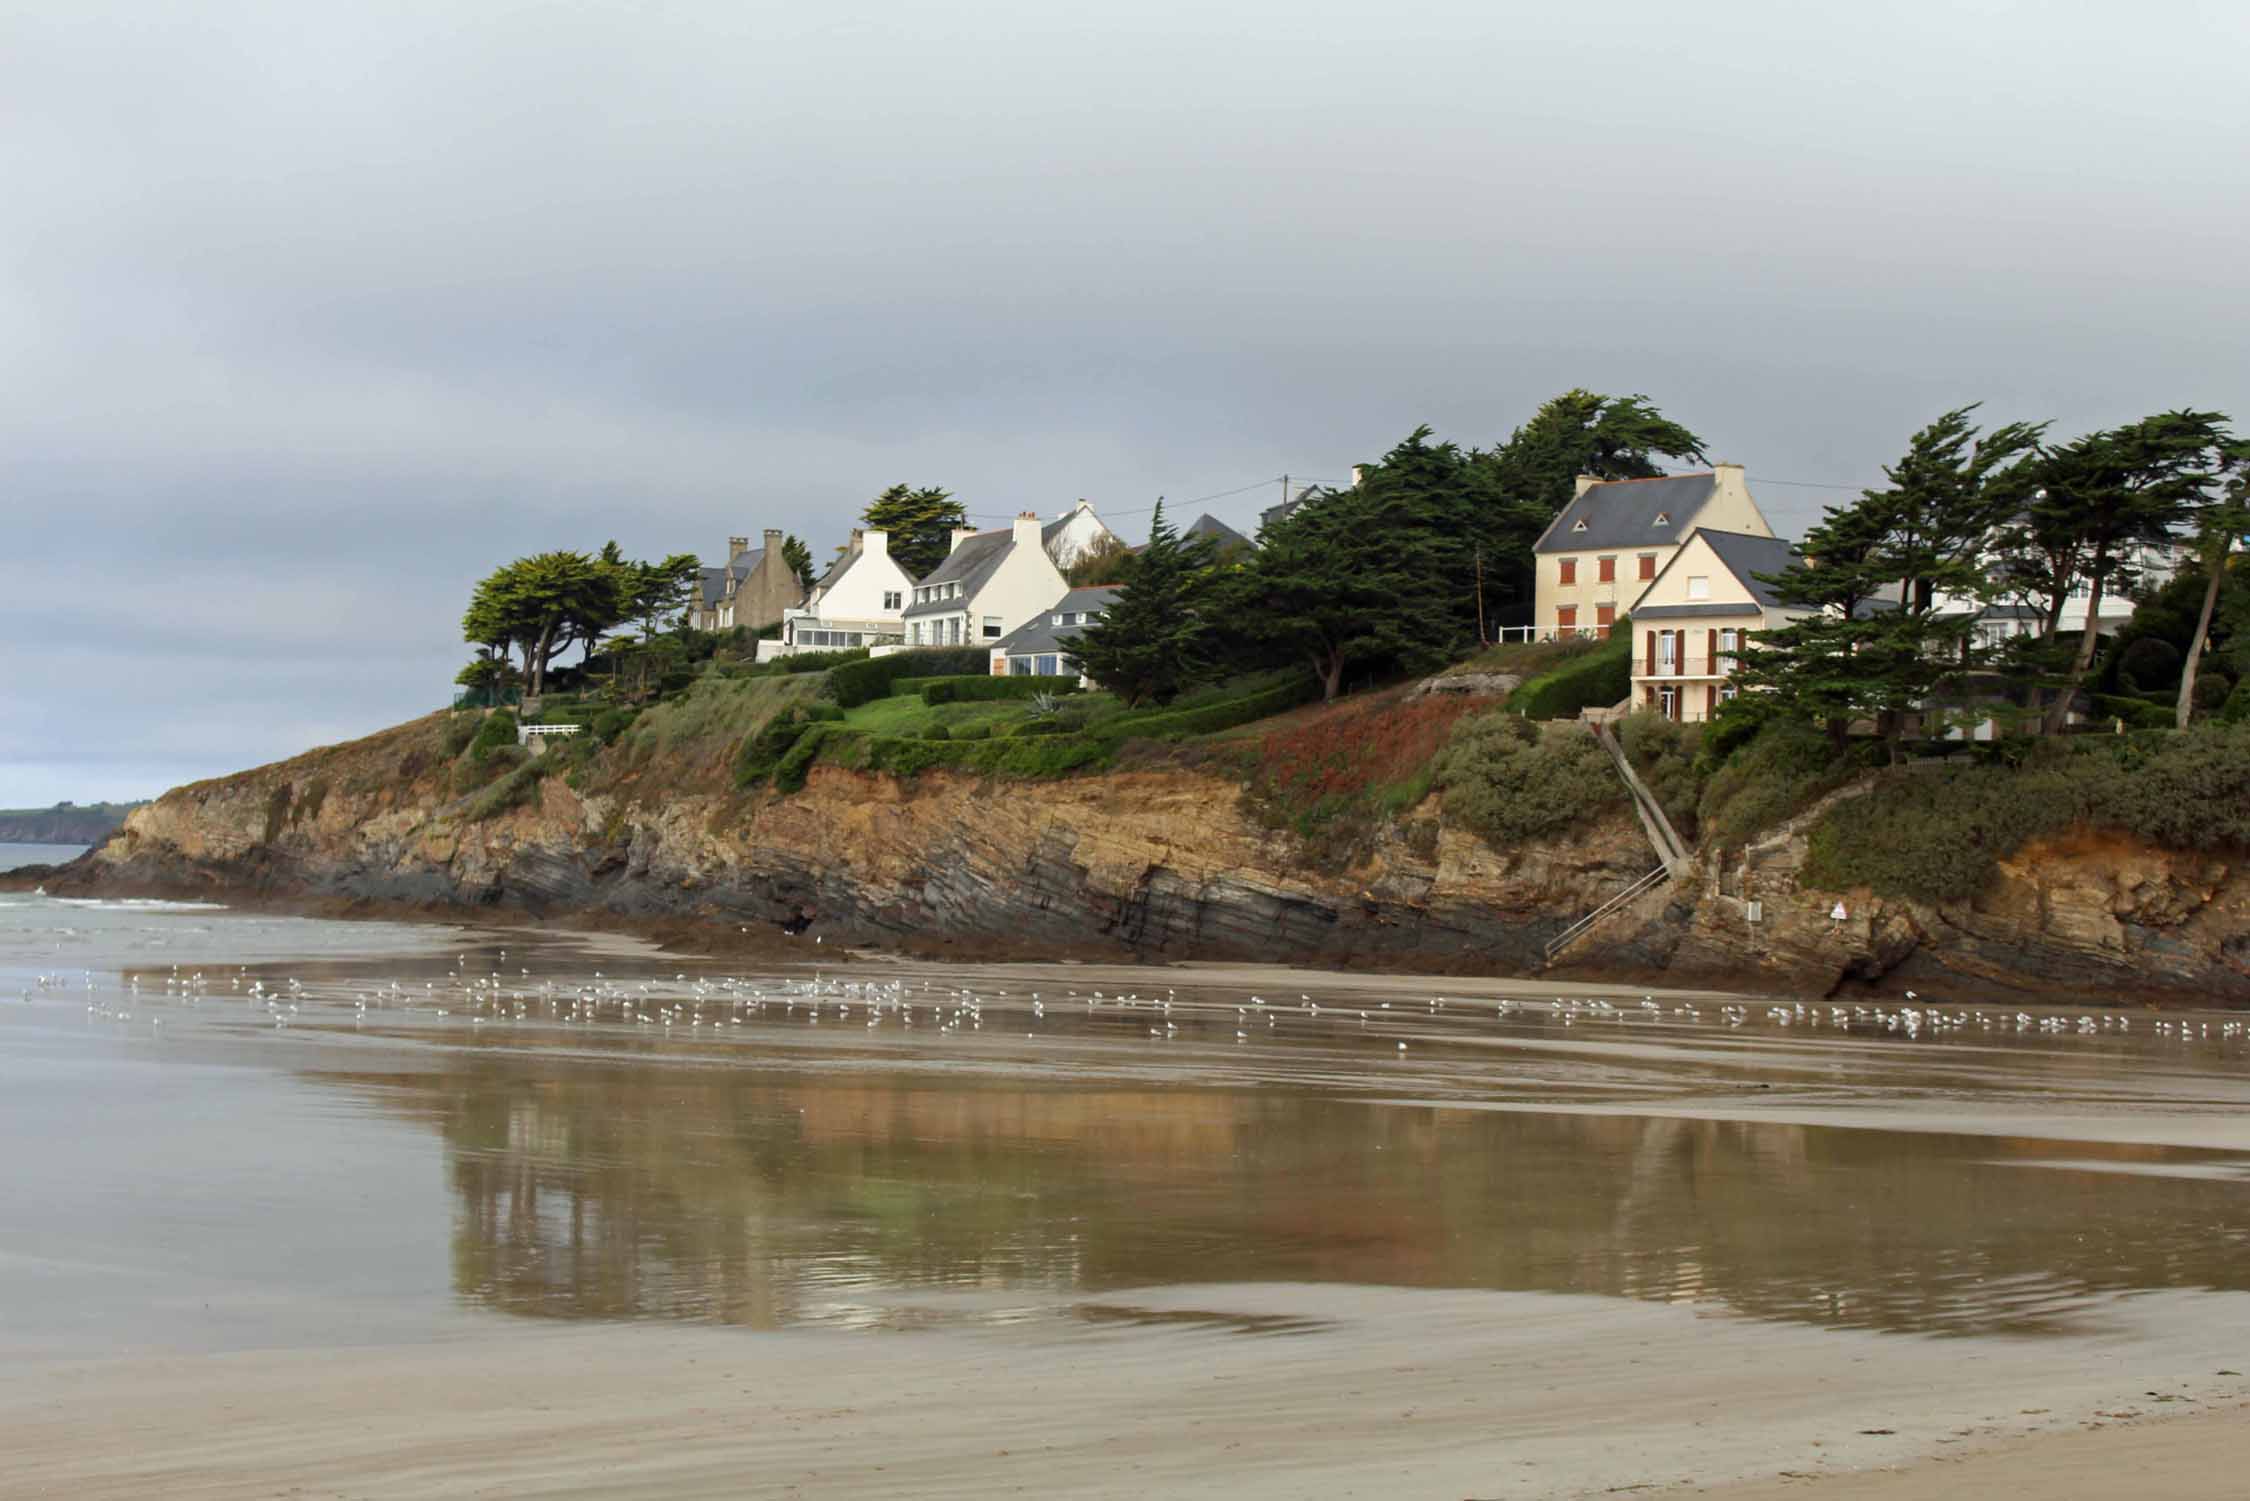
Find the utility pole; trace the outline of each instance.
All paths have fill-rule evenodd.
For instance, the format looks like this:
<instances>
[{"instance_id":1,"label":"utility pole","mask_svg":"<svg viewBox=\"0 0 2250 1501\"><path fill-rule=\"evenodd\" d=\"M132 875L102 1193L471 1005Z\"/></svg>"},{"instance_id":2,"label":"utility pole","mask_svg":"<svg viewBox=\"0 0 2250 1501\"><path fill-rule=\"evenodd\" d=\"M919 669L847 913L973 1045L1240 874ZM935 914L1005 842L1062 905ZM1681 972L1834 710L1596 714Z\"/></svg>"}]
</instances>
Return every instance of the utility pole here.
<instances>
[{"instance_id":1,"label":"utility pole","mask_svg":"<svg viewBox=\"0 0 2250 1501\"><path fill-rule=\"evenodd\" d=\"M1480 541L1473 550L1477 625L1477 630L1480 647L1489 645L1485 622L1482 561L1482 549Z\"/></svg>"},{"instance_id":2,"label":"utility pole","mask_svg":"<svg viewBox=\"0 0 2250 1501\"><path fill-rule=\"evenodd\" d=\"M1281 506L1286 507L1289 498L1290 480L1289 474L1285 473L1280 479L1281 497Z\"/></svg>"}]
</instances>

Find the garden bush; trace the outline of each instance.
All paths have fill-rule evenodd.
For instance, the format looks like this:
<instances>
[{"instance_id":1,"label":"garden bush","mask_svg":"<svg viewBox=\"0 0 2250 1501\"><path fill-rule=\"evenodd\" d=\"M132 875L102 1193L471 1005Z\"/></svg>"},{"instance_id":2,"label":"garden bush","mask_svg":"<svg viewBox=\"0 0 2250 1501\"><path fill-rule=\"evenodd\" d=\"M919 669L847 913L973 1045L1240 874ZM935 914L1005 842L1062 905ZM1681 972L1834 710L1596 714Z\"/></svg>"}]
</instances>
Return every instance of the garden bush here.
<instances>
[{"instance_id":1,"label":"garden bush","mask_svg":"<svg viewBox=\"0 0 2250 1501\"><path fill-rule=\"evenodd\" d=\"M1620 745L1635 771L1681 837L1692 843L1698 835L1698 807L1703 779L1698 770L1703 725L1682 725L1650 709L1627 716L1615 726Z\"/></svg>"},{"instance_id":2,"label":"garden bush","mask_svg":"<svg viewBox=\"0 0 2250 1501\"><path fill-rule=\"evenodd\" d=\"M1445 793L1444 816L1499 848L1557 834L1626 803L1627 794L1608 755L1591 733L1568 727L1544 732L1527 720L1503 709L1462 719L1456 725L1437 766L1436 781Z\"/></svg>"},{"instance_id":3,"label":"garden bush","mask_svg":"<svg viewBox=\"0 0 2250 1501\"><path fill-rule=\"evenodd\" d=\"M1505 704L1508 711L1536 721L1574 718L1587 707L1608 707L1628 699L1631 690L1632 642L1629 620L1619 620L1608 637L1591 650L1573 656L1555 668L1517 686Z\"/></svg>"},{"instance_id":4,"label":"garden bush","mask_svg":"<svg viewBox=\"0 0 2250 1501\"><path fill-rule=\"evenodd\" d=\"M2092 698L2094 713L2101 721L2122 720L2128 729L2172 729L2176 722L2176 710L2171 703L2160 704L2149 699L2126 695L2093 694Z\"/></svg>"},{"instance_id":5,"label":"garden bush","mask_svg":"<svg viewBox=\"0 0 2250 1501\"><path fill-rule=\"evenodd\" d=\"M845 662L829 670L825 690L828 697L847 710L893 694L893 684L900 678L969 675L989 671L990 651L983 647L918 648L879 658L867 657Z\"/></svg>"},{"instance_id":6,"label":"garden bush","mask_svg":"<svg viewBox=\"0 0 2250 1501\"><path fill-rule=\"evenodd\" d=\"M925 704L933 706L956 702L1014 700L1028 700L1044 695L1064 695L1078 692L1078 684L1075 678L1052 676L964 675L901 682L894 685L894 692L917 691Z\"/></svg>"}]
</instances>

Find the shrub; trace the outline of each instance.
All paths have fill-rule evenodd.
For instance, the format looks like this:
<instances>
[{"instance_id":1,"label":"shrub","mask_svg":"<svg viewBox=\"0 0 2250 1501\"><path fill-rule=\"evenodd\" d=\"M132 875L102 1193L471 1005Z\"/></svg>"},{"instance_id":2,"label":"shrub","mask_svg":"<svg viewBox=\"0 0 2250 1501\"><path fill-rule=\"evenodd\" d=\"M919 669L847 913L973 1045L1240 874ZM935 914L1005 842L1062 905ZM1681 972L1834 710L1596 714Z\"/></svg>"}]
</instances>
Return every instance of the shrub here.
<instances>
[{"instance_id":1,"label":"shrub","mask_svg":"<svg viewBox=\"0 0 2250 1501\"><path fill-rule=\"evenodd\" d=\"M1499 848L1559 833L1625 803L1628 797L1609 757L1591 733L1563 727L1546 733L1511 712L1497 710L1459 720L1438 765L1436 780L1445 793L1444 815Z\"/></svg>"},{"instance_id":2,"label":"shrub","mask_svg":"<svg viewBox=\"0 0 2250 1501\"><path fill-rule=\"evenodd\" d=\"M2235 724L2250 722L2250 673L2246 673L2235 685L2217 712L2216 718L2222 723Z\"/></svg>"},{"instance_id":3,"label":"shrub","mask_svg":"<svg viewBox=\"0 0 2250 1501\"><path fill-rule=\"evenodd\" d=\"M1698 806L1698 827L1706 847L1725 852L1739 849L1749 840L1791 818L1856 775L1866 764L1852 755L1838 757L1825 737L1803 721L1776 715L1707 778ZM1860 755L1881 755L1881 746L1872 744L1860 749Z\"/></svg>"},{"instance_id":4,"label":"shrub","mask_svg":"<svg viewBox=\"0 0 2250 1501\"><path fill-rule=\"evenodd\" d=\"M2093 694L2092 701L2095 715L2104 720L2122 720L2128 729L2164 730L2173 728L2176 721L2176 710L2172 705L2156 703L2150 700L2126 695Z\"/></svg>"},{"instance_id":5,"label":"shrub","mask_svg":"<svg viewBox=\"0 0 2250 1501\"><path fill-rule=\"evenodd\" d=\"M511 711L500 709L487 714L470 742L470 758L480 762L488 760L495 751L517 745L519 723Z\"/></svg>"},{"instance_id":6,"label":"shrub","mask_svg":"<svg viewBox=\"0 0 2250 1501\"><path fill-rule=\"evenodd\" d=\"M926 740L943 741L952 739L951 729L943 723L933 723L923 730L921 738Z\"/></svg>"},{"instance_id":7,"label":"shrub","mask_svg":"<svg viewBox=\"0 0 2250 1501\"><path fill-rule=\"evenodd\" d=\"M613 742L631 725L635 717L634 711L620 708L612 708L602 712L595 717L592 724L592 736L604 745Z\"/></svg>"},{"instance_id":8,"label":"shrub","mask_svg":"<svg viewBox=\"0 0 2250 1501\"><path fill-rule=\"evenodd\" d=\"M775 775L789 755L813 726L842 719L842 711L830 704L806 703L792 706L775 715L759 730L745 740L736 758L735 781L738 786L748 787Z\"/></svg>"},{"instance_id":9,"label":"shrub","mask_svg":"<svg viewBox=\"0 0 2250 1501\"><path fill-rule=\"evenodd\" d=\"M1530 719L1550 720L1576 717L1583 708L1612 706L1628 698L1631 690L1632 640L1629 621L1620 620L1608 638L1550 670L1519 685L1505 703L1508 711Z\"/></svg>"},{"instance_id":10,"label":"shrub","mask_svg":"<svg viewBox=\"0 0 2250 1501\"><path fill-rule=\"evenodd\" d=\"M1996 864L2033 839L2079 826L2117 830L2165 847L2199 849L2250 847L2250 727L2206 725L2187 732L2078 737L2041 743L2016 767L1996 760L1979 765L1904 769L1886 774L1868 794L1838 804L1812 829L1806 879L1833 888L1864 885L1880 893L1934 901L1967 901L1985 886Z\"/></svg>"},{"instance_id":11,"label":"shrub","mask_svg":"<svg viewBox=\"0 0 2250 1501\"><path fill-rule=\"evenodd\" d=\"M992 738L993 727L989 722L965 724L952 729L952 738L959 740L979 740Z\"/></svg>"},{"instance_id":12,"label":"shrub","mask_svg":"<svg viewBox=\"0 0 2250 1501\"><path fill-rule=\"evenodd\" d=\"M780 672L790 674L826 671L847 663L868 660L869 654L866 648L853 648L828 651L799 653L779 658L769 665Z\"/></svg>"},{"instance_id":13,"label":"shrub","mask_svg":"<svg viewBox=\"0 0 2250 1501\"><path fill-rule=\"evenodd\" d=\"M1076 679L1032 676L965 675L925 679L913 684L904 682L894 685L894 692L916 687L924 703L933 706L955 702L1013 700L1035 700L1041 697L1074 693L1079 689Z\"/></svg>"},{"instance_id":14,"label":"shrub","mask_svg":"<svg viewBox=\"0 0 2250 1501\"><path fill-rule=\"evenodd\" d=\"M460 815L469 822L483 822L517 806L538 801L546 769L540 761L532 760L516 767L470 800Z\"/></svg>"},{"instance_id":15,"label":"shrub","mask_svg":"<svg viewBox=\"0 0 2250 1501\"><path fill-rule=\"evenodd\" d=\"M481 716L468 712L457 712L449 716L443 728L442 737L443 754L450 759L458 756L467 748L477 735L481 726Z\"/></svg>"},{"instance_id":16,"label":"shrub","mask_svg":"<svg viewBox=\"0 0 2250 1501\"><path fill-rule=\"evenodd\" d=\"M891 695L893 683L900 678L969 675L989 671L990 651L985 647L919 648L879 658L868 657L842 663L828 671L825 693L845 710Z\"/></svg>"},{"instance_id":17,"label":"shrub","mask_svg":"<svg viewBox=\"0 0 2250 1501\"><path fill-rule=\"evenodd\" d=\"M840 727L827 723L816 722L807 725L779 759L772 772L773 787L780 793L792 793L802 788L825 743L831 738L847 734Z\"/></svg>"},{"instance_id":18,"label":"shrub","mask_svg":"<svg viewBox=\"0 0 2250 1501\"><path fill-rule=\"evenodd\" d=\"M1634 770L1683 839L1694 841L1698 825L1697 811L1703 782L1698 754L1704 727L1681 725L1652 710L1630 714L1615 727L1619 742Z\"/></svg>"}]
</instances>

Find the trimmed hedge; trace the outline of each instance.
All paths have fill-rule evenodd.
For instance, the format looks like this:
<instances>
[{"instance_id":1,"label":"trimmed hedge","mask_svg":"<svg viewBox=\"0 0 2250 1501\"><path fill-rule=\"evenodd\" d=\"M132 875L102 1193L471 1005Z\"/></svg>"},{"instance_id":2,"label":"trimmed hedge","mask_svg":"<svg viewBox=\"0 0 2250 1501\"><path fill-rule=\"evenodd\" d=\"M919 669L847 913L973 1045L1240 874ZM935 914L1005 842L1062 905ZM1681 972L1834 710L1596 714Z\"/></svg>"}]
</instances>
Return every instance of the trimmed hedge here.
<instances>
[{"instance_id":1,"label":"trimmed hedge","mask_svg":"<svg viewBox=\"0 0 2250 1501\"><path fill-rule=\"evenodd\" d=\"M912 691L917 687L924 703L931 706L955 702L1009 700L1028 700L1043 694L1059 695L1078 692L1076 677L1045 676L999 676L987 674L950 676L920 680L902 680L894 685L894 691Z\"/></svg>"},{"instance_id":2,"label":"trimmed hedge","mask_svg":"<svg viewBox=\"0 0 2250 1501\"><path fill-rule=\"evenodd\" d=\"M932 733L923 737L868 735L827 721L784 731L772 725L746 749L739 774L746 784L764 774L751 759L754 745L789 734L791 740L772 762L772 786L784 793L801 788L813 762L824 756L841 765L907 778L938 768L1024 779L1054 777L1106 765L1127 741L1168 740L1220 731L1287 711L1318 695L1318 682L1307 674L1257 693L1182 710L1117 715L1076 732L1022 725L1006 735L987 733L971 739L966 728L949 738Z\"/></svg>"},{"instance_id":3,"label":"trimmed hedge","mask_svg":"<svg viewBox=\"0 0 2250 1501\"><path fill-rule=\"evenodd\" d=\"M746 740L737 756L735 776L738 785L746 787L774 776L813 726L842 720L843 711L832 703L816 702L794 706L776 715L757 733Z\"/></svg>"},{"instance_id":4,"label":"trimmed hedge","mask_svg":"<svg viewBox=\"0 0 2250 1501\"><path fill-rule=\"evenodd\" d=\"M901 678L970 675L989 671L990 651L985 646L912 649L879 658L867 658L846 662L829 670L825 693L843 708L850 709L893 694L893 684Z\"/></svg>"},{"instance_id":5,"label":"trimmed hedge","mask_svg":"<svg viewBox=\"0 0 2250 1501\"><path fill-rule=\"evenodd\" d=\"M2101 720L2122 719L2127 729L2146 729L2169 730L2176 725L2176 708L2170 704L2159 704L2147 699L2129 695L2093 694L2092 701L2095 714Z\"/></svg>"},{"instance_id":6,"label":"trimmed hedge","mask_svg":"<svg viewBox=\"0 0 2250 1501\"><path fill-rule=\"evenodd\" d=\"M1615 623L1608 638L1552 670L1527 681L1515 689L1506 702L1507 711L1535 720L1574 719L1585 707L1607 708L1630 697L1633 641L1629 617Z\"/></svg>"}]
</instances>

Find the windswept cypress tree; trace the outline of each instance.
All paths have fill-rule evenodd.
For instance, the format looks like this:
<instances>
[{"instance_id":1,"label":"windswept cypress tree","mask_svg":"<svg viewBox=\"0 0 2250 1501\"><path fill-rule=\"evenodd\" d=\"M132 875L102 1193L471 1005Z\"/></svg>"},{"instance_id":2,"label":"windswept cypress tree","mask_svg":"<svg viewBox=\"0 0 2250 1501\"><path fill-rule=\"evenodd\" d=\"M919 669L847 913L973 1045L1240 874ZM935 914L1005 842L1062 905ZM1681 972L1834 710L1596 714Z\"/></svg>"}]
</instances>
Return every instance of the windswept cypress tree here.
<instances>
[{"instance_id":1,"label":"windswept cypress tree","mask_svg":"<svg viewBox=\"0 0 2250 1501\"><path fill-rule=\"evenodd\" d=\"M1207 538L1183 538L1166 522L1161 501L1153 514L1149 543L1137 554L1126 555L1114 571L1123 591L1099 620L1066 640L1071 654L1090 678L1130 706L1167 702L1207 671L1205 645L1210 626L1206 606L1211 595L1213 546Z\"/></svg>"}]
</instances>

